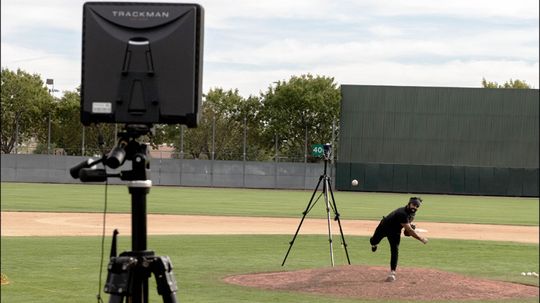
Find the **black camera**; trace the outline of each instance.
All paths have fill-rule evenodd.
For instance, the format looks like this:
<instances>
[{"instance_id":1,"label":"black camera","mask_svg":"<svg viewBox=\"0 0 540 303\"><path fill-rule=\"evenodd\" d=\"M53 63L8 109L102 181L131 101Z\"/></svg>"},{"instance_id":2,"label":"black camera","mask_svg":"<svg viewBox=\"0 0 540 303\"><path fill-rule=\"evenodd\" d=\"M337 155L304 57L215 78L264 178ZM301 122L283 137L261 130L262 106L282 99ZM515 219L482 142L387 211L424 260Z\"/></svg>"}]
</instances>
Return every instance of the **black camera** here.
<instances>
[{"instance_id":1,"label":"black camera","mask_svg":"<svg viewBox=\"0 0 540 303\"><path fill-rule=\"evenodd\" d=\"M327 143L323 145L323 150L324 158L327 160L331 158L332 150L332 145L329 143Z\"/></svg>"},{"instance_id":2,"label":"black camera","mask_svg":"<svg viewBox=\"0 0 540 303\"><path fill-rule=\"evenodd\" d=\"M88 2L84 4L83 13L81 108L81 121L85 126L92 123L161 124L185 124L189 127L196 127L199 120L202 91L203 26L204 12L202 6L195 4L120 2Z\"/></svg>"}]
</instances>

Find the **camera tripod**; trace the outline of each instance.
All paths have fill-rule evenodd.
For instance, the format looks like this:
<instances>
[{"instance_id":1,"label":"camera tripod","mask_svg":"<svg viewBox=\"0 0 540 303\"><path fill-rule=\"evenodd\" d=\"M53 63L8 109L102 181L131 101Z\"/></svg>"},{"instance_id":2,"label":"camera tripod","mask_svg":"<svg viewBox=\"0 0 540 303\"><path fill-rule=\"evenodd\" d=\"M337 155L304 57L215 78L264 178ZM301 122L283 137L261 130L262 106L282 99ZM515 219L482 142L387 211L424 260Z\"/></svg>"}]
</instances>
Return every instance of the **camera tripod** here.
<instances>
[{"instance_id":1,"label":"camera tripod","mask_svg":"<svg viewBox=\"0 0 540 303\"><path fill-rule=\"evenodd\" d=\"M83 182L104 182L109 177L116 177L128 182L128 187L132 200L132 215L131 219L132 237L132 251L123 252L117 257L116 252L118 230L115 230L113 234L107 280L104 289L106 293L110 294L109 303L120 303L124 302L131 303L148 303L148 280L151 274L155 276L158 294L161 295L164 303L176 303L177 284L172 269L172 264L168 256L155 256L154 252L147 250L147 232L146 199L151 187L149 157L146 145L135 142L138 137L150 132L150 127L146 125L127 125L125 131L119 133L120 138L118 144L109 154L94 162L86 161L81 163L70 170L70 174L75 179L79 178ZM102 162L107 166L114 169L121 166L127 160L132 161L132 171L122 171L118 174L107 174L105 169L91 169L94 165Z\"/></svg>"},{"instance_id":2,"label":"camera tripod","mask_svg":"<svg viewBox=\"0 0 540 303\"><path fill-rule=\"evenodd\" d=\"M281 265L284 266L285 263L299 232L302 224L305 218L321 197L324 196L327 216L328 230L328 236L330 251L331 265L334 266L333 244L332 237L332 231L330 209L332 209L334 216L334 220L338 222L339 229L340 231L342 244L345 251L348 263L350 265L350 261L346 243L343 232L340 220L340 215L338 211L331 186L331 182L330 178L327 174L327 167L328 157L325 157L324 164L324 173L319 178L317 185L314 190L310 200L303 214L302 218L292 239L289 243L290 245ZM323 191L314 202L315 196L322 181L323 185ZM329 195L330 194L331 201L330 202Z\"/></svg>"}]
</instances>

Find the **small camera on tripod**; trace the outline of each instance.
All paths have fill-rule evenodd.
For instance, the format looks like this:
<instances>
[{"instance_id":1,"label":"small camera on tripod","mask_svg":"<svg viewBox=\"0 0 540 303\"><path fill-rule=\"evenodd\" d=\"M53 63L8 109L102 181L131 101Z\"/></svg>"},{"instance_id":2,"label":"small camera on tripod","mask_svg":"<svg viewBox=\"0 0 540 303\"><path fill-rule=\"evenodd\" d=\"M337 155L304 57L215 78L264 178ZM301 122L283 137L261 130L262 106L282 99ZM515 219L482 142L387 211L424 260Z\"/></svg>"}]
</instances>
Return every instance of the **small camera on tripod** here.
<instances>
[{"instance_id":1,"label":"small camera on tripod","mask_svg":"<svg viewBox=\"0 0 540 303\"><path fill-rule=\"evenodd\" d=\"M327 143L323 145L323 155L325 160L329 160L331 159L332 151L332 145L329 143Z\"/></svg>"},{"instance_id":2,"label":"small camera on tripod","mask_svg":"<svg viewBox=\"0 0 540 303\"><path fill-rule=\"evenodd\" d=\"M347 246L341 225L339 212L338 212L331 186L331 179L327 173L328 163L332 158L332 144L327 143L325 144L318 144L312 145L312 156L318 158L324 158L324 172L320 177L316 187L306 208L296 232L289 244L289 248L285 256L281 265L284 266L284 265L293 245L302 224L306 216L321 196L323 196L326 204L326 208L328 219L328 225L331 262L332 267L334 266L334 262L332 236L330 218L330 209L332 209L334 213L334 221L337 221L339 226L339 230L341 234L342 246L345 250L348 263L350 265L350 261ZM323 181L322 192L317 199L313 200L318 191L319 187Z\"/></svg>"}]
</instances>

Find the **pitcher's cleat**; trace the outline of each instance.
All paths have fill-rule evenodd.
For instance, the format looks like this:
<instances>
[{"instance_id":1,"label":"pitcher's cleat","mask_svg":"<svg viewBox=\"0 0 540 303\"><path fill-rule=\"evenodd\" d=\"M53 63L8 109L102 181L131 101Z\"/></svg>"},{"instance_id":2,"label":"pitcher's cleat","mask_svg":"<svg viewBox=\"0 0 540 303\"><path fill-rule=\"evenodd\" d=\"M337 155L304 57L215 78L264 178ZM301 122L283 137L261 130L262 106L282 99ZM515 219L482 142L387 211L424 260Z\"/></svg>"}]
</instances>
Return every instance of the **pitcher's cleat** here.
<instances>
[{"instance_id":1,"label":"pitcher's cleat","mask_svg":"<svg viewBox=\"0 0 540 303\"><path fill-rule=\"evenodd\" d=\"M392 282L396 280L396 275L394 271L392 271L387 277L385 281L386 282Z\"/></svg>"},{"instance_id":2,"label":"pitcher's cleat","mask_svg":"<svg viewBox=\"0 0 540 303\"><path fill-rule=\"evenodd\" d=\"M371 248L372 252L375 252L377 249L377 245L372 245Z\"/></svg>"}]
</instances>

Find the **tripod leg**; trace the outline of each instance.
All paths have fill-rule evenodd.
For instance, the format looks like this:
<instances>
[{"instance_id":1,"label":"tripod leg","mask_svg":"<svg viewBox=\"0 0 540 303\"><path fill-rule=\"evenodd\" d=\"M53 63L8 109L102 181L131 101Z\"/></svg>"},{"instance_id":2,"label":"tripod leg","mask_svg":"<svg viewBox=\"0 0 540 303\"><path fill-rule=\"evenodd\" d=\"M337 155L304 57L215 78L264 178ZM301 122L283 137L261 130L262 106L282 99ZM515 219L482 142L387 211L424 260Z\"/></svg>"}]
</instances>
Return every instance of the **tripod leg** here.
<instances>
[{"instance_id":1,"label":"tripod leg","mask_svg":"<svg viewBox=\"0 0 540 303\"><path fill-rule=\"evenodd\" d=\"M333 268L334 266L334 262L332 234L331 226L330 211L331 206L329 202L328 195L328 188L329 184L328 179L325 175L325 179L323 187L323 192L325 201L325 205L327 214L328 232L328 236L330 249L331 264Z\"/></svg>"},{"instance_id":2,"label":"tripod leg","mask_svg":"<svg viewBox=\"0 0 540 303\"><path fill-rule=\"evenodd\" d=\"M173 273L173 268L171 260L168 256L162 256L160 257L154 257L152 262L151 269L155 277L157 286L158 294L161 295L164 303L176 303L176 293L178 289L176 279Z\"/></svg>"},{"instance_id":3,"label":"tripod leg","mask_svg":"<svg viewBox=\"0 0 540 303\"><path fill-rule=\"evenodd\" d=\"M338 223L339 229L340 230L341 238L343 244L347 259L349 265L351 264L348 252L347 245L344 235L340 220L340 215L337 209L337 205L334 198L333 192L331 187L330 182L328 182L328 186L331 196L333 208L335 215L335 219Z\"/></svg>"},{"instance_id":4,"label":"tripod leg","mask_svg":"<svg viewBox=\"0 0 540 303\"><path fill-rule=\"evenodd\" d=\"M116 295L110 295L109 302L110 303L122 303L124 300L124 296Z\"/></svg>"},{"instance_id":5,"label":"tripod leg","mask_svg":"<svg viewBox=\"0 0 540 303\"><path fill-rule=\"evenodd\" d=\"M112 257L109 263L107 280L104 289L105 293L110 294L109 303L123 303L125 297L129 301L132 295L132 287L135 274L134 272L138 264L138 260L132 256L122 255L118 257Z\"/></svg>"},{"instance_id":6,"label":"tripod leg","mask_svg":"<svg viewBox=\"0 0 540 303\"><path fill-rule=\"evenodd\" d=\"M131 296L128 301L130 303L147 303L149 302L148 298L149 296L148 279L150 275L146 269L141 268L137 268L133 282L133 292Z\"/></svg>"},{"instance_id":7,"label":"tripod leg","mask_svg":"<svg viewBox=\"0 0 540 303\"><path fill-rule=\"evenodd\" d=\"M304 220L306 216L309 211L314 198L321 182L323 180L323 176L321 175L318 182L316 187L315 188L307 206L304 212L303 211L303 216L292 239L289 243L290 244L286 254L281 265L281 266L285 266L284 265L288 256L290 252Z\"/></svg>"}]
</instances>

